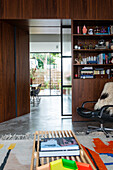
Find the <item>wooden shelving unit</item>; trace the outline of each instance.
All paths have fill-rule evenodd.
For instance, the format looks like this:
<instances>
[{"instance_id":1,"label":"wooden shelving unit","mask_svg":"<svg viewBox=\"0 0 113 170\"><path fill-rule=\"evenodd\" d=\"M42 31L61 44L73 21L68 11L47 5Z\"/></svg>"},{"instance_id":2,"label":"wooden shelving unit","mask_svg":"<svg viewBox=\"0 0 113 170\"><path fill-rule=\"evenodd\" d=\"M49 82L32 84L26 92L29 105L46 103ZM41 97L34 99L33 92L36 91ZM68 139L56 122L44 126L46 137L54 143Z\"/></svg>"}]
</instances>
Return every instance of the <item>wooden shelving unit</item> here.
<instances>
[{"instance_id":1,"label":"wooden shelving unit","mask_svg":"<svg viewBox=\"0 0 113 170\"><path fill-rule=\"evenodd\" d=\"M81 55L82 61L84 58L93 57L91 56L99 57L97 56L103 53L110 56L113 51L113 50L109 48L107 49L95 49L95 45L98 44L98 40L104 39L106 43L108 40L110 44L111 40L112 42L113 36L112 34L95 35L97 34L89 35L87 32L85 36L84 34L83 36L82 29L85 24L87 31L91 28L94 30L97 25L101 30L102 26L105 28L107 28L111 26L109 25L113 25L113 21L109 20L110 21L102 20L92 20L94 21L88 20L73 20L72 23L72 71L72 120L75 121L87 121L87 119L84 119L79 116L76 111L77 107L81 106L82 102L90 100L94 100L96 101L99 97L101 93L105 83L113 80L111 73L111 69L113 69L113 64L110 63L106 64L100 64L90 63L92 64L84 63L80 63L79 60L79 55ZM103 69L105 73L96 75L92 78L81 78L81 70L85 67L89 67L93 68L93 70ZM90 42L92 45L92 49L88 49ZM79 34L77 34L77 26L79 26ZM75 49L75 45L80 47L80 49ZM107 71L107 70L110 70L109 75ZM78 61L78 63L75 62Z\"/></svg>"}]
</instances>

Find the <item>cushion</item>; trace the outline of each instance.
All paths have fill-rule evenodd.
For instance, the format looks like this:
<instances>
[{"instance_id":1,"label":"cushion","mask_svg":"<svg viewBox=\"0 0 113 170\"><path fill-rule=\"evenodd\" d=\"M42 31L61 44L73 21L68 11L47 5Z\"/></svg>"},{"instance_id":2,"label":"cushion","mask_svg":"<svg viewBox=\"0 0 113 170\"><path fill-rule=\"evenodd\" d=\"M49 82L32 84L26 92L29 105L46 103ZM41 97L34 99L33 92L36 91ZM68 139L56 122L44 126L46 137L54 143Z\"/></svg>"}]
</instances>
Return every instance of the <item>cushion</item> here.
<instances>
[{"instance_id":1,"label":"cushion","mask_svg":"<svg viewBox=\"0 0 113 170\"><path fill-rule=\"evenodd\" d=\"M113 82L110 82L106 83L100 97L94 107L94 110L102 109L100 108L103 107L105 105L113 105ZM112 116L113 114L113 108L111 107L110 107L106 110L109 111L110 116Z\"/></svg>"}]
</instances>

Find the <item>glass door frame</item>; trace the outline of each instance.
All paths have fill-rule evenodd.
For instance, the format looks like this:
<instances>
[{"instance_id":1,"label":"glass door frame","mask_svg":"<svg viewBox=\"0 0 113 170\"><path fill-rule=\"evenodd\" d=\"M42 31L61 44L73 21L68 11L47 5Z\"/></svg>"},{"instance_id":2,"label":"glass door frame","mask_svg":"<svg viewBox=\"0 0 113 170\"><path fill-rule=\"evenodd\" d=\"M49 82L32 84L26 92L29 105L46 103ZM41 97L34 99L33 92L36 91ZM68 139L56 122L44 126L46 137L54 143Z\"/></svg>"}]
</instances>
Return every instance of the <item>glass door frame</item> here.
<instances>
[{"instance_id":1,"label":"glass door frame","mask_svg":"<svg viewBox=\"0 0 113 170\"><path fill-rule=\"evenodd\" d=\"M62 30L65 29L69 29L67 28L71 29L71 25L64 25L63 26L62 21L61 19L61 116L72 116L72 114L64 114L63 105L63 88L72 88L72 85L63 85L63 58L72 58L72 56L63 56L63 31Z\"/></svg>"}]
</instances>

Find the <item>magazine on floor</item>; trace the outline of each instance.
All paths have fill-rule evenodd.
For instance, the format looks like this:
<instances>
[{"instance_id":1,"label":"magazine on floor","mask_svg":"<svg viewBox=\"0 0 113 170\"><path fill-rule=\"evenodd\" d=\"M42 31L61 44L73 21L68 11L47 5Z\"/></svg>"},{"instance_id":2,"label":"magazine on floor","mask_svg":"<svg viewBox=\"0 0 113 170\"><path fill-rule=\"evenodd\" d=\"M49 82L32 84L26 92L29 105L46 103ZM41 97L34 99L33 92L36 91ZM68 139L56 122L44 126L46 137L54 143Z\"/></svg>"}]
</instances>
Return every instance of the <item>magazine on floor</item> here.
<instances>
[{"instance_id":1,"label":"magazine on floor","mask_svg":"<svg viewBox=\"0 0 113 170\"><path fill-rule=\"evenodd\" d=\"M45 138L40 141L39 142L39 156L42 157L60 156L72 156L79 155L80 153L79 148L79 144L78 146L77 142L74 137L65 137L63 138Z\"/></svg>"}]
</instances>

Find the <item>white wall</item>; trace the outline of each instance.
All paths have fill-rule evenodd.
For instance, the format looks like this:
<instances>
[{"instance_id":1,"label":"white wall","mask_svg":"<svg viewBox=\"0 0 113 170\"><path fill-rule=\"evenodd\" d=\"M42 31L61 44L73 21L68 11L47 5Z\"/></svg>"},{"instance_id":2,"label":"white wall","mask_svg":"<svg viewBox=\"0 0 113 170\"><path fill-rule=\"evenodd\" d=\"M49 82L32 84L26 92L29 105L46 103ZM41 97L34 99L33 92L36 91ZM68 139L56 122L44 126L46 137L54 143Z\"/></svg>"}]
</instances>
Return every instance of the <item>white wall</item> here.
<instances>
[{"instance_id":1,"label":"white wall","mask_svg":"<svg viewBox=\"0 0 113 170\"><path fill-rule=\"evenodd\" d=\"M58 42L30 42L30 52L61 52L60 43Z\"/></svg>"}]
</instances>

